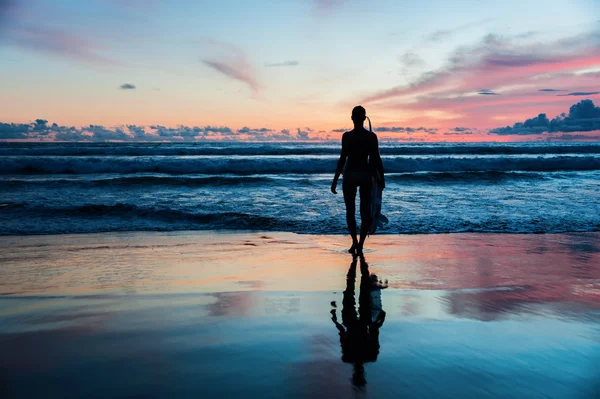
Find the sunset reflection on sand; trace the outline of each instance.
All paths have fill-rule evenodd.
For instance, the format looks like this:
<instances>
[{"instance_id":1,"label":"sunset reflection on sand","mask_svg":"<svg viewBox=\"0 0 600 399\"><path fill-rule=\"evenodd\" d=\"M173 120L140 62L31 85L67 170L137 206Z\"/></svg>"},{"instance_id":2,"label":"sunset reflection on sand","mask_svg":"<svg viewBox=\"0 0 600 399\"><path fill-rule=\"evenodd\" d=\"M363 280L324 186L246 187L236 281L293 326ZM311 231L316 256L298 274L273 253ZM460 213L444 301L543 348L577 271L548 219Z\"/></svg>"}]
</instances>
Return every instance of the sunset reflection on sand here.
<instances>
[{"instance_id":1,"label":"sunset reflection on sand","mask_svg":"<svg viewBox=\"0 0 600 399\"><path fill-rule=\"evenodd\" d=\"M0 367L7 396L63 396L62 386L52 383L73 376L77 382L68 389L75 397L135 394L233 396L252 394L267 397L324 395L343 398L357 390L384 397L395 397L400 390L409 397L594 397L600 356L597 333L600 322L600 234L545 235L458 234L448 235L374 236L367 243L364 268L357 269L354 281L347 279L353 260L342 237L301 235L282 233L134 233L0 238L2 246L0 276ZM369 285L373 275L388 289L373 296ZM360 343L364 339L373 350L363 360Z\"/></svg>"}]
</instances>

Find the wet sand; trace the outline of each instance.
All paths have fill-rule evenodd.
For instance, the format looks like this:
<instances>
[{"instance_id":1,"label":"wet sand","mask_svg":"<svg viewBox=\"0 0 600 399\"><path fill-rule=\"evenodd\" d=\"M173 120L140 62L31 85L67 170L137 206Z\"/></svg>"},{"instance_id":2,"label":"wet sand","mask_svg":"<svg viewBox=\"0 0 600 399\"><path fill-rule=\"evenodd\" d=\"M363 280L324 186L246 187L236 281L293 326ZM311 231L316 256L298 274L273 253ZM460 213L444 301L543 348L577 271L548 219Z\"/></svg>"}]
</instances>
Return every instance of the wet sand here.
<instances>
[{"instance_id":1,"label":"wet sand","mask_svg":"<svg viewBox=\"0 0 600 399\"><path fill-rule=\"evenodd\" d=\"M317 397L461 397L600 398L600 233L550 235L454 234L446 235L376 236L369 240L365 258L368 268L357 265L355 278L346 279L353 259L346 251L347 237L266 233L179 232L0 237L0 396L5 397ZM363 276L372 274L390 282L386 290L371 289L366 296ZM365 333L352 339L351 330L366 324ZM384 322L375 328L375 321L384 311ZM369 349L356 348L363 342Z\"/></svg>"}]
</instances>

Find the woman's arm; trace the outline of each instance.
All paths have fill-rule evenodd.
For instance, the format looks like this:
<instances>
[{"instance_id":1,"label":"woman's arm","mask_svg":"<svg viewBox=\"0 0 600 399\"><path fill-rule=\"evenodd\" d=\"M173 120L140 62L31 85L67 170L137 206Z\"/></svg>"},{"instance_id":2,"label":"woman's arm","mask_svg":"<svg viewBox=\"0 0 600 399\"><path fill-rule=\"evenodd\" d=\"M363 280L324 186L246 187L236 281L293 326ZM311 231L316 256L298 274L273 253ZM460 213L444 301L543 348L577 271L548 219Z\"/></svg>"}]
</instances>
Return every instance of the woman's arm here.
<instances>
[{"instance_id":1,"label":"woman's arm","mask_svg":"<svg viewBox=\"0 0 600 399\"><path fill-rule=\"evenodd\" d=\"M331 187L331 192L335 194L337 194L336 188L339 177L344 167L346 160L347 156L347 152L345 146L345 139L344 141L345 134L342 138L342 147L340 157L338 161L334 178Z\"/></svg>"}]
</instances>

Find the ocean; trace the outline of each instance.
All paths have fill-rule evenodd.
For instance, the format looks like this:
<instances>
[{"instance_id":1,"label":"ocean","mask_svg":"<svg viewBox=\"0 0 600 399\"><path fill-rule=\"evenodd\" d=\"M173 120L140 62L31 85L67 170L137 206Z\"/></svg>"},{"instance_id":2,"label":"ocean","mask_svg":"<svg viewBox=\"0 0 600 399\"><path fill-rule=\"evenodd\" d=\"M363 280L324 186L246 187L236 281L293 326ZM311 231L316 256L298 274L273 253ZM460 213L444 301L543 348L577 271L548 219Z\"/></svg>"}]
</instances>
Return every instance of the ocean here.
<instances>
[{"instance_id":1,"label":"ocean","mask_svg":"<svg viewBox=\"0 0 600 399\"><path fill-rule=\"evenodd\" d=\"M333 195L329 190L340 148L338 143L0 143L0 235L21 235L104 232L111 231L241 230L278 231L313 234L346 234L345 213L340 181L338 195ZM386 174L386 185L382 212L391 221L377 234L480 232L511 233L547 233L600 231L600 143L456 143L419 144L381 143L380 148Z\"/></svg>"}]
</instances>

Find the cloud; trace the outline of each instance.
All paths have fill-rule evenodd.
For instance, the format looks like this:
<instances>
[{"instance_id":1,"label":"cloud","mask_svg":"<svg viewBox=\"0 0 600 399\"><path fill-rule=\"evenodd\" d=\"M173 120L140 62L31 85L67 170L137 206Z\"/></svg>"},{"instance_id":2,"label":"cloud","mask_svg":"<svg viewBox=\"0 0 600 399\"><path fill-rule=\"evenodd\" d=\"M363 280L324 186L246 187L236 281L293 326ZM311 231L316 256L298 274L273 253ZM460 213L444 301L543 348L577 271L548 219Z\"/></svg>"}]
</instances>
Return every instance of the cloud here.
<instances>
[{"instance_id":1,"label":"cloud","mask_svg":"<svg viewBox=\"0 0 600 399\"><path fill-rule=\"evenodd\" d=\"M403 127L377 127L373 130L376 132L393 132L395 133L400 132L404 132L407 130Z\"/></svg>"},{"instance_id":2,"label":"cloud","mask_svg":"<svg viewBox=\"0 0 600 399\"><path fill-rule=\"evenodd\" d=\"M423 142L423 139L418 137L397 136L393 137L391 137L383 138L379 139L380 143L385 142L393 143L394 142Z\"/></svg>"},{"instance_id":3,"label":"cloud","mask_svg":"<svg viewBox=\"0 0 600 399\"><path fill-rule=\"evenodd\" d=\"M220 52L219 56L203 59L202 63L223 75L227 77L247 84L254 93L259 93L261 86L258 81L254 67L249 61L244 51L233 45L216 41L208 41L208 43L217 47Z\"/></svg>"},{"instance_id":4,"label":"cloud","mask_svg":"<svg viewBox=\"0 0 600 399\"><path fill-rule=\"evenodd\" d=\"M240 137L241 139L248 140L246 139L261 141L290 141L299 140L304 141L311 140L310 134L313 132L313 129L307 127L303 129L301 128L296 128L294 133L287 129L279 130L264 128L254 128L244 127L235 131Z\"/></svg>"},{"instance_id":5,"label":"cloud","mask_svg":"<svg viewBox=\"0 0 600 399\"><path fill-rule=\"evenodd\" d=\"M479 130L475 128L459 127L455 127L446 132L442 133L446 136L455 136L470 135L479 133Z\"/></svg>"},{"instance_id":6,"label":"cloud","mask_svg":"<svg viewBox=\"0 0 600 399\"><path fill-rule=\"evenodd\" d=\"M160 125L151 125L150 128L154 134L157 140L163 140L167 141L174 140L185 140L186 138L193 139L194 135L193 136L194 129L185 127L171 128ZM147 133L143 136L138 136L138 140L143 141L147 137ZM198 131L199 137L202 133L202 131Z\"/></svg>"},{"instance_id":7,"label":"cloud","mask_svg":"<svg viewBox=\"0 0 600 399\"><path fill-rule=\"evenodd\" d=\"M320 13L326 13L343 4L343 0L313 0L314 2L314 6L316 11Z\"/></svg>"},{"instance_id":8,"label":"cloud","mask_svg":"<svg viewBox=\"0 0 600 399\"><path fill-rule=\"evenodd\" d=\"M299 127L297 130L297 135L298 139L303 140L308 140L309 138L309 131L305 130L301 130Z\"/></svg>"},{"instance_id":9,"label":"cloud","mask_svg":"<svg viewBox=\"0 0 600 399\"><path fill-rule=\"evenodd\" d=\"M532 31L529 31L522 33L515 36L516 38L523 39L527 39L532 37L538 34L540 32Z\"/></svg>"},{"instance_id":10,"label":"cloud","mask_svg":"<svg viewBox=\"0 0 600 399\"><path fill-rule=\"evenodd\" d=\"M600 78L600 71L594 71L590 72L587 72L580 74L580 76L585 77L589 77Z\"/></svg>"},{"instance_id":11,"label":"cloud","mask_svg":"<svg viewBox=\"0 0 600 399\"><path fill-rule=\"evenodd\" d=\"M257 128L244 127L236 130L226 126L186 126L168 127L160 125L141 126L135 125L129 125L113 127L107 127L100 125L89 125L81 128L60 126L55 123L49 124L47 120L38 119L34 122L25 124L7 123L0 123L0 140L74 141L81 142L108 142L112 141L129 142L150 142L155 141L168 142L210 140L239 141L304 141L321 139L317 137L311 137L312 129L308 128L297 128L293 134L289 129L278 130L270 129L265 127Z\"/></svg>"},{"instance_id":12,"label":"cloud","mask_svg":"<svg viewBox=\"0 0 600 399\"><path fill-rule=\"evenodd\" d=\"M269 132L272 130L265 128L253 129L246 127L244 127L236 131L239 133L244 134L249 134L264 133Z\"/></svg>"},{"instance_id":13,"label":"cloud","mask_svg":"<svg viewBox=\"0 0 600 399\"><path fill-rule=\"evenodd\" d=\"M92 134L95 140L100 141L122 140L125 141L129 140L131 138L122 128L118 127L113 130L100 125L89 125L84 131Z\"/></svg>"},{"instance_id":14,"label":"cloud","mask_svg":"<svg viewBox=\"0 0 600 399\"><path fill-rule=\"evenodd\" d=\"M600 107L595 106L592 100L587 99L579 102L570 107L569 113L569 117L576 119L587 119L600 118Z\"/></svg>"},{"instance_id":15,"label":"cloud","mask_svg":"<svg viewBox=\"0 0 600 399\"><path fill-rule=\"evenodd\" d=\"M450 29L445 29L443 30L438 30L426 36L425 40L429 42L437 42L452 35L456 30Z\"/></svg>"},{"instance_id":16,"label":"cloud","mask_svg":"<svg viewBox=\"0 0 600 399\"><path fill-rule=\"evenodd\" d=\"M426 36L425 39L428 42L438 42L446 38L449 38L453 36L457 33L470 29L470 28L486 24L492 20L493 19L488 19L490 18L478 21L462 25L454 28L438 30Z\"/></svg>"},{"instance_id":17,"label":"cloud","mask_svg":"<svg viewBox=\"0 0 600 399\"><path fill-rule=\"evenodd\" d=\"M255 93L260 90L260 86L254 77L250 74L248 70L237 64L231 64L226 61L204 60L203 59L203 63L224 75L230 78L246 83Z\"/></svg>"},{"instance_id":18,"label":"cloud","mask_svg":"<svg viewBox=\"0 0 600 399\"><path fill-rule=\"evenodd\" d=\"M490 66L497 67L523 67L535 65L540 64L545 64L557 62L557 61L551 58L546 58L533 55L529 54L499 54L489 56L486 60L486 64Z\"/></svg>"},{"instance_id":19,"label":"cloud","mask_svg":"<svg viewBox=\"0 0 600 399\"><path fill-rule=\"evenodd\" d=\"M9 123L0 123L0 140L15 139L26 139L30 131L30 127L29 125Z\"/></svg>"},{"instance_id":20,"label":"cloud","mask_svg":"<svg viewBox=\"0 0 600 399\"><path fill-rule=\"evenodd\" d=\"M483 95L498 95L498 93L492 91L492 90L487 89L483 89L479 91L478 94Z\"/></svg>"},{"instance_id":21,"label":"cloud","mask_svg":"<svg viewBox=\"0 0 600 399\"><path fill-rule=\"evenodd\" d=\"M565 134L561 134L563 135L556 136L552 136L547 139L549 141L565 141L584 140L588 140L599 141L600 139L600 135L596 135L590 136L578 134L579 135Z\"/></svg>"},{"instance_id":22,"label":"cloud","mask_svg":"<svg viewBox=\"0 0 600 399\"><path fill-rule=\"evenodd\" d=\"M600 130L600 107L596 107L592 100L587 99L579 102L571 106L568 115L562 114L551 120L543 113L535 117L522 122L518 122L513 125L489 130L489 133L500 135L536 135L544 133L569 132L583 132Z\"/></svg>"},{"instance_id":23,"label":"cloud","mask_svg":"<svg viewBox=\"0 0 600 399\"><path fill-rule=\"evenodd\" d=\"M560 92L565 90L563 90L547 88L545 89L541 89L537 91L542 92Z\"/></svg>"},{"instance_id":24,"label":"cloud","mask_svg":"<svg viewBox=\"0 0 600 399\"><path fill-rule=\"evenodd\" d=\"M418 79L406 86L396 86L386 90L375 93L364 98L361 102L365 103L369 103L384 100L386 100L418 93L434 88L440 84L447 77L445 73L438 73L431 71L422 74Z\"/></svg>"},{"instance_id":25,"label":"cloud","mask_svg":"<svg viewBox=\"0 0 600 399\"><path fill-rule=\"evenodd\" d=\"M413 52L407 52L398 57L400 61L400 62L404 68L408 68L419 67L424 66L425 62L422 58L415 53Z\"/></svg>"},{"instance_id":26,"label":"cloud","mask_svg":"<svg viewBox=\"0 0 600 399\"><path fill-rule=\"evenodd\" d=\"M443 135L448 136L455 136L470 135L474 133L470 131L469 131L465 132L444 132Z\"/></svg>"},{"instance_id":27,"label":"cloud","mask_svg":"<svg viewBox=\"0 0 600 399\"><path fill-rule=\"evenodd\" d=\"M390 127L380 126L381 127L376 127L372 130L376 133L407 133L405 134L419 133L436 134L439 129L435 128L417 127L416 128L412 127L406 127L394 126ZM353 129L339 128L341 129L334 129L330 132L339 133L344 133Z\"/></svg>"},{"instance_id":28,"label":"cloud","mask_svg":"<svg viewBox=\"0 0 600 399\"><path fill-rule=\"evenodd\" d=\"M127 127L129 131L132 135L134 140L137 139L142 139L146 136L146 132L145 127L142 126L130 125L125 126Z\"/></svg>"},{"instance_id":29,"label":"cloud","mask_svg":"<svg viewBox=\"0 0 600 399\"><path fill-rule=\"evenodd\" d=\"M276 63L265 63L265 67L289 67L298 66L299 64L299 62L295 60L287 60L282 62Z\"/></svg>"},{"instance_id":30,"label":"cloud","mask_svg":"<svg viewBox=\"0 0 600 399\"><path fill-rule=\"evenodd\" d=\"M128 83L124 83L126 84L122 84L120 87L121 90L131 90L136 89L136 86L132 84Z\"/></svg>"},{"instance_id":31,"label":"cloud","mask_svg":"<svg viewBox=\"0 0 600 399\"><path fill-rule=\"evenodd\" d=\"M558 96L588 96L593 95L600 94L600 92L572 92L572 93L557 95Z\"/></svg>"},{"instance_id":32,"label":"cloud","mask_svg":"<svg viewBox=\"0 0 600 399\"><path fill-rule=\"evenodd\" d=\"M59 133L65 133L75 128L60 127L55 123L51 125L48 125L48 121L43 119L36 119L34 122L26 124L6 123L0 123L0 140L21 139L34 139L43 140L53 136Z\"/></svg>"},{"instance_id":33,"label":"cloud","mask_svg":"<svg viewBox=\"0 0 600 399\"><path fill-rule=\"evenodd\" d=\"M289 132L290 131L286 130L282 133L272 129L266 128L252 128L244 127L237 130L237 133L247 139L254 140L259 140L266 141L278 139L282 139L282 134L289 139L290 137Z\"/></svg>"},{"instance_id":34,"label":"cloud","mask_svg":"<svg viewBox=\"0 0 600 399\"><path fill-rule=\"evenodd\" d=\"M505 36L490 34L483 37L475 45L461 46L451 52L442 66L424 73L407 84L395 86L388 89L365 95L362 102L367 103L395 100L413 101L418 94L417 103L427 108L431 99L448 98L448 107L479 101L475 98L465 99L463 95L479 91L481 87L487 87L489 92L495 92L494 88L516 86L534 78L558 73L596 67L600 61L600 32L592 32L559 40L533 43L517 36Z\"/></svg>"},{"instance_id":35,"label":"cloud","mask_svg":"<svg viewBox=\"0 0 600 399\"><path fill-rule=\"evenodd\" d=\"M97 64L110 65L117 65L118 63L100 54L98 46L97 46L77 35L73 34L63 30L35 25L30 26L19 24L14 24L7 27L2 41L8 44L24 48L32 51L41 52L78 61Z\"/></svg>"},{"instance_id":36,"label":"cloud","mask_svg":"<svg viewBox=\"0 0 600 399\"><path fill-rule=\"evenodd\" d=\"M405 133L409 134L422 132L429 134L436 134L438 130L437 128L431 128L419 127L415 128L411 127L378 127L374 129L375 132L386 133Z\"/></svg>"},{"instance_id":37,"label":"cloud","mask_svg":"<svg viewBox=\"0 0 600 399\"><path fill-rule=\"evenodd\" d=\"M123 48L129 44L139 44L140 38L150 32L152 23L143 12L156 9L160 0L102 0L73 2L81 7L70 6L58 1L50 1L0 0L0 45L10 45L31 51L82 63L94 64L94 66L123 66L128 64L120 60L112 51L114 47Z\"/></svg>"}]
</instances>

